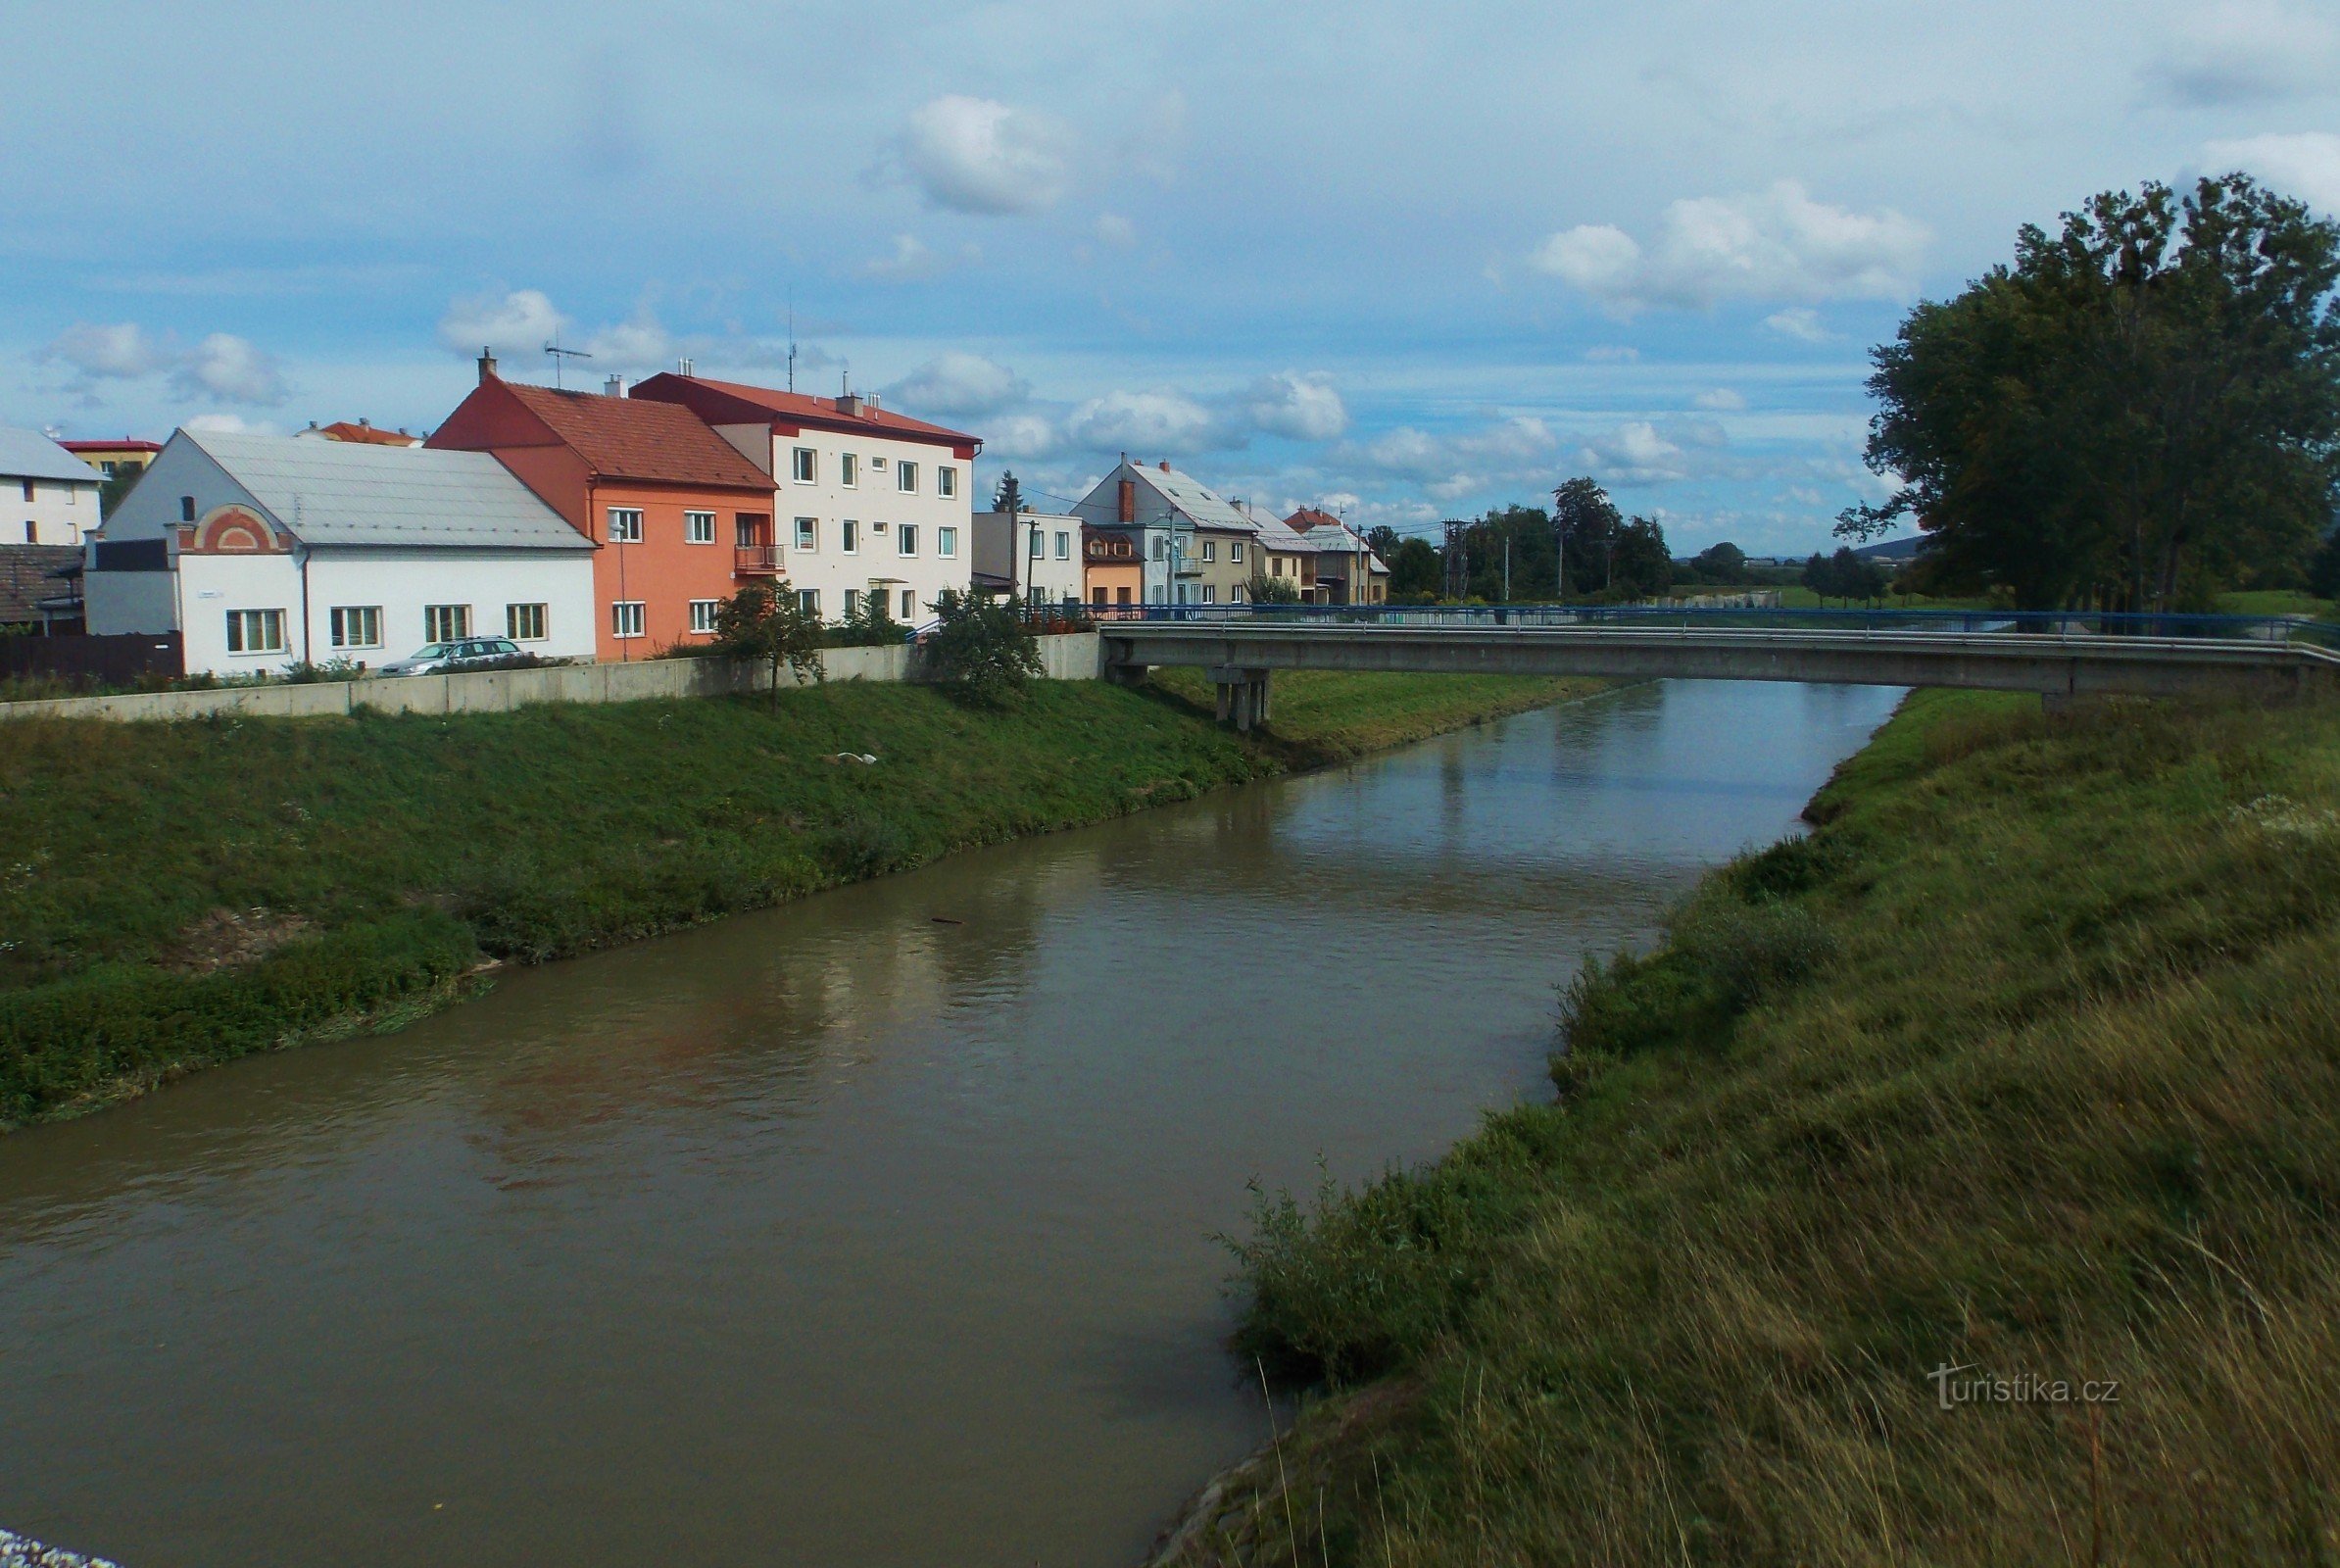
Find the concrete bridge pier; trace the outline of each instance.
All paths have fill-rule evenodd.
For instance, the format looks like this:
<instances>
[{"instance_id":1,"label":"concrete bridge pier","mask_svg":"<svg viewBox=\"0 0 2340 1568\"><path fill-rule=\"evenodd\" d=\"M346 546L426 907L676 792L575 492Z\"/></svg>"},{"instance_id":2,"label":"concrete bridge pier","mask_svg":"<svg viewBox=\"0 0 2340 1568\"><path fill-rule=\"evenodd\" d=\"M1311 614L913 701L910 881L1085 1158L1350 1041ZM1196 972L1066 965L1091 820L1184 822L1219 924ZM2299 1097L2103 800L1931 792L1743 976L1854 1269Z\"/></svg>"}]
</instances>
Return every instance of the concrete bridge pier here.
<instances>
[{"instance_id":1,"label":"concrete bridge pier","mask_svg":"<svg viewBox=\"0 0 2340 1568\"><path fill-rule=\"evenodd\" d=\"M1270 720L1270 670L1262 666L1216 665L1208 670L1216 689L1216 714L1220 722L1232 721L1239 731L1246 732Z\"/></svg>"}]
</instances>

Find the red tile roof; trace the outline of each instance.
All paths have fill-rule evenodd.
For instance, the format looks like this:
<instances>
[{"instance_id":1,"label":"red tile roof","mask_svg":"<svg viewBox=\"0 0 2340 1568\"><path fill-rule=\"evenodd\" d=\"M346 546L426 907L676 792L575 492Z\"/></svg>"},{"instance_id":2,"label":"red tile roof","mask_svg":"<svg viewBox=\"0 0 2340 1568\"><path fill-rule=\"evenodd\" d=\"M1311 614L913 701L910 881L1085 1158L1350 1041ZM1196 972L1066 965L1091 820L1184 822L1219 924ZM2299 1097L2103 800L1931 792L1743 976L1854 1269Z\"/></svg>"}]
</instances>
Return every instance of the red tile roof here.
<instances>
[{"instance_id":1,"label":"red tile roof","mask_svg":"<svg viewBox=\"0 0 2340 1568\"><path fill-rule=\"evenodd\" d=\"M77 454L88 452L139 451L160 454L162 444L148 440L123 437L118 440L69 440L56 443L66 450Z\"/></svg>"},{"instance_id":2,"label":"red tile roof","mask_svg":"<svg viewBox=\"0 0 2340 1568\"><path fill-rule=\"evenodd\" d=\"M980 437L881 409L872 410L864 400L856 414L842 413L834 399L665 372L648 379L635 388L636 397L687 403L711 422L747 422L753 419L804 424L959 446L980 445Z\"/></svg>"},{"instance_id":3,"label":"red tile roof","mask_svg":"<svg viewBox=\"0 0 2340 1568\"><path fill-rule=\"evenodd\" d=\"M1317 509L1301 508L1290 516L1284 519L1287 526L1303 533L1314 527L1340 527L1343 526L1341 518Z\"/></svg>"},{"instance_id":4,"label":"red tile roof","mask_svg":"<svg viewBox=\"0 0 2340 1568\"><path fill-rule=\"evenodd\" d=\"M550 388L507 381L502 385L603 477L770 491L774 482L690 410L677 404Z\"/></svg>"},{"instance_id":5,"label":"red tile roof","mask_svg":"<svg viewBox=\"0 0 2340 1568\"><path fill-rule=\"evenodd\" d=\"M314 428L316 434L323 438L348 443L410 447L421 445L421 438L405 432L374 427L362 421L354 422L343 420Z\"/></svg>"}]
</instances>

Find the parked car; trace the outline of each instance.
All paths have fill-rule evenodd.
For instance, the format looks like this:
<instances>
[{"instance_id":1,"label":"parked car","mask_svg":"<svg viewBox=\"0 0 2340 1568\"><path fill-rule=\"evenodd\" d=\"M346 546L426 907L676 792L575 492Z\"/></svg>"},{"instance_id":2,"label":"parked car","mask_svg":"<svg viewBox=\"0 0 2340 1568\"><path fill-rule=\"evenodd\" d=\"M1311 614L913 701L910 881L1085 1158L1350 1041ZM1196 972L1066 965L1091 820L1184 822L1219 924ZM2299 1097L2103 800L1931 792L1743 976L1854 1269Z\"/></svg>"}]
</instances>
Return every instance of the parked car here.
<instances>
[{"instance_id":1,"label":"parked car","mask_svg":"<svg viewBox=\"0 0 2340 1568\"><path fill-rule=\"evenodd\" d=\"M513 641L504 638L477 638L429 644L403 660L387 662L379 666L379 673L386 676L414 675L454 671L518 658L522 652Z\"/></svg>"}]
</instances>

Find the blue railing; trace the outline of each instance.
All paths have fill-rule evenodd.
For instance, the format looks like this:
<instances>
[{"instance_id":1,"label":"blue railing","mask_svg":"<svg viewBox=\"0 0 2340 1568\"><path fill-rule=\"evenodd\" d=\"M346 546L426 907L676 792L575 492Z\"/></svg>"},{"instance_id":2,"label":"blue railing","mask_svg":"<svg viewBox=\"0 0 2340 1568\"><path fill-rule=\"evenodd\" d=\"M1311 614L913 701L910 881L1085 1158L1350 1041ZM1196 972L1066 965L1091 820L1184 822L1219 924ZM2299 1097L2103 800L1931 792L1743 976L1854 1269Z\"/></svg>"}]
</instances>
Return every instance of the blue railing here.
<instances>
[{"instance_id":1,"label":"blue railing","mask_svg":"<svg viewBox=\"0 0 2340 1568\"><path fill-rule=\"evenodd\" d=\"M1091 607L1086 613L1107 630L1116 623L1369 625L1527 629L1598 626L1637 629L1792 629L2112 636L2296 642L2340 649L2340 625L2300 616L2163 612L2033 612L1978 609L1739 609L1530 604L1485 605L1278 605L1276 604Z\"/></svg>"}]
</instances>

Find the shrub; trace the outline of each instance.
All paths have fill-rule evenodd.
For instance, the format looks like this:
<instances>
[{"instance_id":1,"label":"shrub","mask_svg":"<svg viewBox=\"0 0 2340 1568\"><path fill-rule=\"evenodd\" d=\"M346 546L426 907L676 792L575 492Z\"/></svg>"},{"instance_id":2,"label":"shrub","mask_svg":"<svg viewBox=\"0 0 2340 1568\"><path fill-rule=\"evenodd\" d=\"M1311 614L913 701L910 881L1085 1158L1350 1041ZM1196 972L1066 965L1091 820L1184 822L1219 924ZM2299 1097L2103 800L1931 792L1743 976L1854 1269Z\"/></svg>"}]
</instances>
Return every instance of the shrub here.
<instances>
[{"instance_id":1,"label":"shrub","mask_svg":"<svg viewBox=\"0 0 2340 1568\"><path fill-rule=\"evenodd\" d=\"M944 589L936 603L939 624L925 645L936 676L983 702L996 705L1011 698L1043 670L1037 642L1018 602Z\"/></svg>"}]
</instances>

